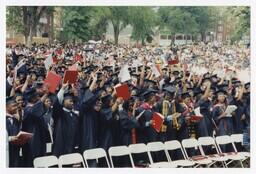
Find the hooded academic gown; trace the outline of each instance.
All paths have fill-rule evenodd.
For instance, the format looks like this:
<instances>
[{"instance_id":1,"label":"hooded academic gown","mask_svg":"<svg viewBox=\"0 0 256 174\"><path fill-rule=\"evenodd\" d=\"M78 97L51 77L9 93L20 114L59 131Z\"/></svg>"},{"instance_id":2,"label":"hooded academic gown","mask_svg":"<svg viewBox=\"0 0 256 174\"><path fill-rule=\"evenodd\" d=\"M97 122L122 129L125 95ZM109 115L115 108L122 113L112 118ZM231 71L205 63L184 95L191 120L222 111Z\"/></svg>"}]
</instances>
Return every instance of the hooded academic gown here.
<instances>
[{"instance_id":1,"label":"hooded academic gown","mask_svg":"<svg viewBox=\"0 0 256 174\"><path fill-rule=\"evenodd\" d=\"M80 128L81 126L80 133L80 146L81 152L84 152L86 150L98 147L98 124L99 112L95 111L94 108L95 103L97 98L95 94L93 93L88 89L85 92L82 99L82 103L80 107Z\"/></svg>"},{"instance_id":2,"label":"hooded academic gown","mask_svg":"<svg viewBox=\"0 0 256 174\"><path fill-rule=\"evenodd\" d=\"M26 132L32 133L33 135L32 139L27 143L24 145L23 149L24 165L27 167L32 167L33 165L33 159L37 157L43 156L46 154L45 139L46 134L45 133L47 129L47 126L44 121L43 115L45 111L43 103L39 100L38 102L31 106L29 106L25 107L24 112L24 116L22 126L22 130Z\"/></svg>"},{"instance_id":3,"label":"hooded academic gown","mask_svg":"<svg viewBox=\"0 0 256 174\"><path fill-rule=\"evenodd\" d=\"M127 112L123 110L119 112L120 118L120 127L121 125L120 137L121 145L125 145L127 146L131 144L132 142L132 129L133 129L139 126L139 124L135 117L130 117L128 116L128 112Z\"/></svg>"},{"instance_id":4,"label":"hooded academic gown","mask_svg":"<svg viewBox=\"0 0 256 174\"><path fill-rule=\"evenodd\" d=\"M8 134L8 136L15 136L19 133L20 129L20 123L16 118L9 116L7 116L6 119L6 127ZM9 142L9 167L19 167L19 153L20 147Z\"/></svg>"},{"instance_id":5,"label":"hooded academic gown","mask_svg":"<svg viewBox=\"0 0 256 174\"><path fill-rule=\"evenodd\" d=\"M199 137L201 137L212 136L213 132L213 129L212 116L210 111L211 103L209 100L201 99L196 103L196 107L200 107L200 112L203 116L203 117L197 125L197 130L196 130L198 138Z\"/></svg>"},{"instance_id":6,"label":"hooded academic gown","mask_svg":"<svg viewBox=\"0 0 256 174\"><path fill-rule=\"evenodd\" d=\"M61 155L75 152L75 148L78 144L78 134L79 128L78 130L79 124L78 115L72 111L68 111L63 109L62 105L60 105L58 101L56 101L53 107L53 116L55 124L54 133L54 134L53 155L59 156Z\"/></svg>"},{"instance_id":7,"label":"hooded academic gown","mask_svg":"<svg viewBox=\"0 0 256 174\"><path fill-rule=\"evenodd\" d=\"M111 107L105 107L107 108L102 108L100 112L100 117L99 119L100 123L99 142L99 146L107 151L113 144L112 125L113 127L113 113L111 109Z\"/></svg>"}]
</instances>

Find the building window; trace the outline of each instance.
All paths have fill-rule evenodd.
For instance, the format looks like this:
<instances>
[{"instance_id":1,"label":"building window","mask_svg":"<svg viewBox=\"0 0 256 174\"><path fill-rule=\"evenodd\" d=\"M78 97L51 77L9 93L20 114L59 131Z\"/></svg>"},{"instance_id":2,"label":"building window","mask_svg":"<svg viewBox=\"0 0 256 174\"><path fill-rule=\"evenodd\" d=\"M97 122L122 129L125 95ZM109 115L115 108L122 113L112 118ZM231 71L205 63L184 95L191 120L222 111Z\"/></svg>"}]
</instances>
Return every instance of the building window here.
<instances>
[{"instance_id":1,"label":"building window","mask_svg":"<svg viewBox=\"0 0 256 174\"><path fill-rule=\"evenodd\" d=\"M172 36L170 35L168 35L168 40L172 40Z\"/></svg>"}]
</instances>

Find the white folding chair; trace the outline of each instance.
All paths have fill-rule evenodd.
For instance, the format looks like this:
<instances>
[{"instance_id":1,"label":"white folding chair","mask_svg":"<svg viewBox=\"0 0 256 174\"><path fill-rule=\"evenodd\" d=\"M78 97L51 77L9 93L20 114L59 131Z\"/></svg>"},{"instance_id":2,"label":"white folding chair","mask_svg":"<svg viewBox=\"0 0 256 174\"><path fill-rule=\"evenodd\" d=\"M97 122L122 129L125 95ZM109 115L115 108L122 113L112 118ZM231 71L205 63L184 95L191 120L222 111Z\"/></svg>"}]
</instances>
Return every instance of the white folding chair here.
<instances>
[{"instance_id":1,"label":"white folding chair","mask_svg":"<svg viewBox=\"0 0 256 174\"><path fill-rule=\"evenodd\" d=\"M143 143L140 143L136 144L131 144L127 147L130 149L131 156L134 162L134 160L132 154L139 154L146 153L148 157L148 159L150 159L147 152L147 146Z\"/></svg>"},{"instance_id":2,"label":"white folding chair","mask_svg":"<svg viewBox=\"0 0 256 174\"><path fill-rule=\"evenodd\" d=\"M231 137L232 141L234 144L234 148L235 152L236 152L244 156L246 160L247 159L250 158L250 153L248 152L238 152L237 148L235 144L236 143L241 143L242 145L243 141L243 134L233 134L229 137Z\"/></svg>"},{"instance_id":3,"label":"white folding chair","mask_svg":"<svg viewBox=\"0 0 256 174\"><path fill-rule=\"evenodd\" d=\"M96 159L97 163L98 161L98 159L101 158L105 158L106 162L108 167L110 167L109 161L108 160L107 155L104 149L102 148L96 148L94 149L85 150L83 154L83 155L85 162L86 166L89 167L87 160L91 160Z\"/></svg>"},{"instance_id":4,"label":"white folding chair","mask_svg":"<svg viewBox=\"0 0 256 174\"><path fill-rule=\"evenodd\" d=\"M131 156L130 149L126 146L113 146L115 147L110 147L108 151L108 153L110 157L110 162L112 167L114 168L114 165L112 157L123 156L129 156L131 164L133 168L135 167L134 162Z\"/></svg>"},{"instance_id":5,"label":"white folding chair","mask_svg":"<svg viewBox=\"0 0 256 174\"><path fill-rule=\"evenodd\" d=\"M216 162L221 162L223 166L223 167L227 167L226 163L229 159L225 156L221 156L219 152L219 150L216 145L215 142L214 138L212 137L199 137L198 140L198 142L201 148L200 149L202 154L205 155L205 153L203 147L204 146L210 146L215 148L216 152L215 154L210 154L206 156L208 157L212 160Z\"/></svg>"},{"instance_id":6,"label":"white folding chair","mask_svg":"<svg viewBox=\"0 0 256 174\"><path fill-rule=\"evenodd\" d=\"M243 166L244 168L242 161L242 160L246 159L245 158L243 155L236 153L234 143L232 141L231 137L227 135L222 135L224 136L217 136L215 139L216 143L220 153L225 155L227 158L231 160L231 161L227 163L227 165L233 162L234 161L239 161L242 168ZM223 153L221 147L219 146L224 145L229 145L227 144L232 144L232 146L234 150L233 152L229 153Z\"/></svg>"},{"instance_id":7,"label":"white folding chair","mask_svg":"<svg viewBox=\"0 0 256 174\"><path fill-rule=\"evenodd\" d=\"M212 160L211 160L207 157L203 155L201 149L200 151L201 146L200 148L198 141L196 139L190 138L191 139L186 139L182 140L182 145L184 149L185 157L186 155L187 159L192 160L197 164L196 167L203 165L207 165L205 166L209 167L213 164ZM200 155L196 156L189 157L187 152L187 148L190 148L199 149Z\"/></svg>"},{"instance_id":8,"label":"white folding chair","mask_svg":"<svg viewBox=\"0 0 256 174\"><path fill-rule=\"evenodd\" d=\"M168 141L164 143L165 148L167 153L167 155L170 161L171 161L178 166L183 167L191 167L195 165L195 162L191 161L192 160L187 160L184 153L184 150L183 150L181 145L179 141L175 140L171 140L173 141ZM184 159L176 160L175 161L171 159L171 157L168 152L168 151L177 150L179 149L180 150L182 154Z\"/></svg>"},{"instance_id":9,"label":"white folding chair","mask_svg":"<svg viewBox=\"0 0 256 174\"><path fill-rule=\"evenodd\" d=\"M148 143L147 146L148 155L150 160L150 164L151 163L149 167L156 168L173 168L177 167L177 165L170 161L169 160L164 144L161 142L150 142L152 143ZM160 151L164 151L164 153L167 159L167 161L159 162L154 162L152 157L151 152L158 152Z\"/></svg>"},{"instance_id":10,"label":"white folding chair","mask_svg":"<svg viewBox=\"0 0 256 174\"><path fill-rule=\"evenodd\" d=\"M85 163L84 163L82 155L78 153L73 153L69 154L61 155L59 158L59 167L62 168L62 166L68 165L72 165L72 163L75 167L78 164L82 164L82 167L85 167Z\"/></svg>"},{"instance_id":11,"label":"white folding chair","mask_svg":"<svg viewBox=\"0 0 256 174\"><path fill-rule=\"evenodd\" d=\"M38 157L33 160L33 164L35 168L48 168L56 165L57 167L58 165L58 159L57 157L52 155L53 156L48 156Z\"/></svg>"}]
</instances>

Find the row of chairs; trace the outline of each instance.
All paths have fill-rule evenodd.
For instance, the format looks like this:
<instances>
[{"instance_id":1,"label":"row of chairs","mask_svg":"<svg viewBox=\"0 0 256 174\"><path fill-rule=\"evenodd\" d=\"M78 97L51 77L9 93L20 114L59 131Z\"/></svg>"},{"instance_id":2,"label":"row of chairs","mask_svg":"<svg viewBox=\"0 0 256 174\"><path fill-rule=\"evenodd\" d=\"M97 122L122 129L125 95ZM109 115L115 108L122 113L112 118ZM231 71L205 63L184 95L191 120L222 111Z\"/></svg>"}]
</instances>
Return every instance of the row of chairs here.
<instances>
[{"instance_id":1,"label":"row of chairs","mask_svg":"<svg viewBox=\"0 0 256 174\"><path fill-rule=\"evenodd\" d=\"M139 154L146 153L149 159L149 163L147 167L156 168L164 168L187 167L198 167L203 166L210 167L214 164L220 163L224 167L228 167L229 164L236 161L244 168L243 162L251 157L249 152L238 152L235 143L242 143L243 139L243 134L234 134L230 136L227 135L223 136L219 136L215 138L211 137L201 137L197 139L184 139L181 143L176 140L168 141L164 143L160 142L153 142L146 144L141 143L137 144L132 144L128 146L120 146L110 147L108 151L109 159L105 150L101 148L91 149L84 151L83 156L79 153L75 153L62 155L58 158L55 156L49 156L39 157L34 159L34 167L46 167L57 166L61 168L66 165L78 164L82 164L82 167L89 167L88 160L91 160L103 158L106 160L107 167L116 167L113 158L123 156L128 156L132 167L134 168L137 167L134 161L133 154ZM152 153L163 151L167 161L156 162L153 159ZM173 151L176 150L181 150L183 159L176 160L172 160L170 154L169 156L169 151ZM215 148L217 153L215 154L206 155L204 151L204 146L210 146ZM232 144L233 150L231 153L223 153L221 147L223 145L227 145ZM200 155L194 156L189 156L188 149L192 149L190 148L199 149Z\"/></svg>"}]
</instances>

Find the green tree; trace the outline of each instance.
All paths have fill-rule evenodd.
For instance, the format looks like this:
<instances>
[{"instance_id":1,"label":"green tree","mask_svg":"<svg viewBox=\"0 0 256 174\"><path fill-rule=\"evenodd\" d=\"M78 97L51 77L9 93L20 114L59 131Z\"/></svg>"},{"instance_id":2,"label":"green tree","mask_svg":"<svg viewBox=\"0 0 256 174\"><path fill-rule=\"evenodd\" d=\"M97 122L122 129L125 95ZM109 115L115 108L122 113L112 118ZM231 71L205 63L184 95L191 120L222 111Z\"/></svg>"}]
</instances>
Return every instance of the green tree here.
<instances>
[{"instance_id":1,"label":"green tree","mask_svg":"<svg viewBox=\"0 0 256 174\"><path fill-rule=\"evenodd\" d=\"M233 42L236 41L241 40L243 36L250 36L250 7L230 7L229 10L231 10L231 13L233 16L237 21L235 26L235 30L231 37L231 41Z\"/></svg>"},{"instance_id":2,"label":"green tree","mask_svg":"<svg viewBox=\"0 0 256 174\"><path fill-rule=\"evenodd\" d=\"M114 39L115 45L118 45L118 40L120 32L128 25L129 21L128 11L128 7L124 6L114 6L110 7L103 7L102 10L104 11L102 11L107 20L110 21L113 27L114 33Z\"/></svg>"},{"instance_id":3,"label":"green tree","mask_svg":"<svg viewBox=\"0 0 256 174\"><path fill-rule=\"evenodd\" d=\"M206 32L213 28L214 27L214 23L216 20L216 14L218 14L218 12L217 8L213 7L209 7L203 6L201 7L181 7L182 9L183 10L190 13L195 20L195 21L197 24L197 31L200 33L202 41L205 41L206 37L205 36Z\"/></svg>"},{"instance_id":4,"label":"green tree","mask_svg":"<svg viewBox=\"0 0 256 174\"><path fill-rule=\"evenodd\" d=\"M65 40L73 40L73 42L76 42L78 40L80 40L85 41L89 39L91 34L89 28L90 11L90 7L63 7L63 11L62 18L63 26L62 39Z\"/></svg>"},{"instance_id":5,"label":"green tree","mask_svg":"<svg viewBox=\"0 0 256 174\"><path fill-rule=\"evenodd\" d=\"M144 45L145 38L146 39L152 37L152 36L154 33L153 29L154 29L156 22L156 17L155 13L152 8L153 7L129 7L129 11L128 9L129 15L129 22L132 26L133 28L132 35L131 37L138 42L140 39L143 45Z\"/></svg>"},{"instance_id":6,"label":"green tree","mask_svg":"<svg viewBox=\"0 0 256 174\"><path fill-rule=\"evenodd\" d=\"M90 14L90 28L92 36L95 40L98 40L102 39L104 33L106 33L108 24L108 19L104 14L104 7L93 7Z\"/></svg>"},{"instance_id":7,"label":"green tree","mask_svg":"<svg viewBox=\"0 0 256 174\"><path fill-rule=\"evenodd\" d=\"M160 24L162 28L165 27L169 28L170 32L171 30L172 38L172 42L173 44L175 34L180 33L187 35L190 34L194 34L198 33L198 25L194 16L185 9L184 8L176 7L161 7L158 12L161 22Z\"/></svg>"},{"instance_id":8,"label":"green tree","mask_svg":"<svg viewBox=\"0 0 256 174\"><path fill-rule=\"evenodd\" d=\"M13 29L17 32L24 34L25 38L25 44L29 46L31 45L33 35L34 36L36 36L36 30L39 23L39 21L43 13L46 12L47 8L46 6L11 6L7 7L7 12L6 16L7 20L7 27L9 27Z\"/></svg>"}]
</instances>

